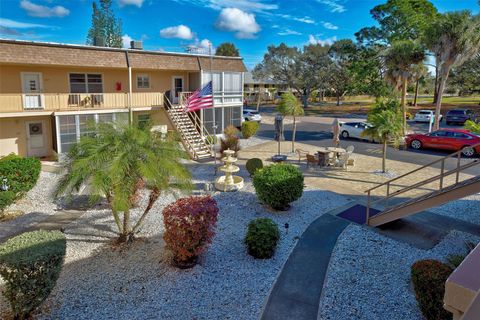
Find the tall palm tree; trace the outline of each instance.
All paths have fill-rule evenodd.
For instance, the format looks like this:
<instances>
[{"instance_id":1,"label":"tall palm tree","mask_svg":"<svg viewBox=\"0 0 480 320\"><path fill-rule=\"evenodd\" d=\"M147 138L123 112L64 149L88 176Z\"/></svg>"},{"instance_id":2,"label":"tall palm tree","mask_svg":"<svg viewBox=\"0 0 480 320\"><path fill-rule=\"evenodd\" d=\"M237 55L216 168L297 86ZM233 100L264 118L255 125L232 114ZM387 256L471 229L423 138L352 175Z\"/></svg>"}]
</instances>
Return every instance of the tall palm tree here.
<instances>
[{"instance_id":1,"label":"tall palm tree","mask_svg":"<svg viewBox=\"0 0 480 320\"><path fill-rule=\"evenodd\" d=\"M473 57L480 49L480 15L474 15L469 11L459 11L457 12L451 12L441 15L426 29L424 41L428 48L435 56L436 64L439 70L438 87L434 128L438 130L441 110L442 97L449 74L452 67L461 65L467 60Z\"/></svg>"},{"instance_id":2,"label":"tall palm tree","mask_svg":"<svg viewBox=\"0 0 480 320\"><path fill-rule=\"evenodd\" d=\"M295 147L296 125L296 117L304 115L304 110L302 106L298 100L291 91L286 93L282 94L280 103L277 107L277 111L284 116L292 116L293 118L292 144L292 152L295 152Z\"/></svg>"},{"instance_id":3,"label":"tall palm tree","mask_svg":"<svg viewBox=\"0 0 480 320\"><path fill-rule=\"evenodd\" d=\"M417 105L418 94L419 90L420 82L423 81L428 72L427 67L423 64L418 64L413 66L411 77L411 81L415 83L414 95L413 106L416 107Z\"/></svg>"},{"instance_id":4,"label":"tall palm tree","mask_svg":"<svg viewBox=\"0 0 480 320\"><path fill-rule=\"evenodd\" d=\"M385 67L387 71L386 76L396 87L396 88L401 90L401 105L404 118L403 123L403 134L405 134L407 125L406 122L406 101L408 80L411 79L417 67L416 66L422 63L425 59L425 49L419 44L409 40L395 41L386 51L384 58Z\"/></svg>"},{"instance_id":5,"label":"tall palm tree","mask_svg":"<svg viewBox=\"0 0 480 320\"><path fill-rule=\"evenodd\" d=\"M160 196L162 191L169 191L173 188L187 191L190 187L190 172L178 161L186 155L180 148L178 142L171 138L162 138L146 129L141 129L135 126L109 123L95 126L95 134L83 136L77 144L73 146L67 157L66 165L67 173L60 182L57 188L57 195L65 195L69 197L83 185L88 185L91 190L90 199L97 202L101 197L105 197L112 212L119 234L119 242L130 242L138 232L152 207ZM143 187L150 190L148 203L139 219L132 225L130 218L130 211L136 202L139 192Z\"/></svg>"},{"instance_id":6,"label":"tall palm tree","mask_svg":"<svg viewBox=\"0 0 480 320\"><path fill-rule=\"evenodd\" d=\"M390 142L396 145L398 144L400 139L403 135L403 126L402 113L398 101L394 100L388 100L384 101L377 101L376 105L371 110L368 115L367 121L371 124L372 127L366 129L363 134L372 138L372 140L380 141L383 145L382 168L382 172L386 172L387 148L387 144Z\"/></svg>"}]
</instances>

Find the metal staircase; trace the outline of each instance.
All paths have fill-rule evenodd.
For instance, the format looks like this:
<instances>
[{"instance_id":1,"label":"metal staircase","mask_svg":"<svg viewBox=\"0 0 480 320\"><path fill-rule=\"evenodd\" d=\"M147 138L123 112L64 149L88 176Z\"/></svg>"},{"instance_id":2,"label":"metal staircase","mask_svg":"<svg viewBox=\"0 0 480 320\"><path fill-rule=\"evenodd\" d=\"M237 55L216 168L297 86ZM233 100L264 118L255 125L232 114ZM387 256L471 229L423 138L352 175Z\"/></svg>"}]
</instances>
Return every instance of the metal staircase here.
<instances>
[{"instance_id":1,"label":"metal staircase","mask_svg":"<svg viewBox=\"0 0 480 320\"><path fill-rule=\"evenodd\" d=\"M474 194L480 193L480 174L466 178L463 180L460 179L460 173L469 168L480 165L480 159L469 159L462 162L462 152L461 150L426 165L374 187L366 191L367 195L366 224L372 226L378 226L425 210L455 200ZM440 173L406 187L402 187L392 192L391 191L395 185L393 182L413 174L421 175L426 173L420 171L435 164L440 164ZM428 189L428 193L418 196L406 201L402 201L392 206L387 205L396 197L409 191L428 188L427 186L438 182L438 189ZM382 187L386 188L386 193L380 196L378 200L372 201L372 191ZM445 169L446 159L456 159L456 165L454 169L448 170ZM373 204L384 204L384 209L370 215ZM447 185L446 178L455 175L454 181ZM478 149L480 144L477 144L470 147Z\"/></svg>"},{"instance_id":2,"label":"metal staircase","mask_svg":"<svg viewBox=\"0 0 480 320\"><path fill-rule=\"evenodd\" d=\"M184 107L180 105L173 105L166 96L164 99L164 105L168 116L171 122L179 133L182 143L192 159L196 160L213 157L213 151L211 147L206 144L206 138L210 136L208 132L202 124L198 115L194 112L189 112L191 113L184 112Z\"/></svg>"}]
</instances>

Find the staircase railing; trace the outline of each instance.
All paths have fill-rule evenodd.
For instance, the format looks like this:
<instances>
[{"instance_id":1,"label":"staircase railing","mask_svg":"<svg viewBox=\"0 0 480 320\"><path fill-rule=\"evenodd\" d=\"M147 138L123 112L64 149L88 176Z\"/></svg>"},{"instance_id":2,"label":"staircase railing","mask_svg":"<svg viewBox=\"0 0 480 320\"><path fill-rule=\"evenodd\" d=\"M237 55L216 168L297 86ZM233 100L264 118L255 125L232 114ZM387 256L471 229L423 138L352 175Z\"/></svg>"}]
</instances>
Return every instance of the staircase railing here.
<instances>
[{"instance_id":1,"label":"staircase railing","mask_svg":"<svg viewBox=\"0 0 480 320\"><path fill-rule=\"evenodd\" d=\"M462 154L463 149L439 159L416 169L378 185L365 191L367 195L366 222L367 226L369 224L370 214L370 210L373 204L376 204L381 202L385 202L385 210L388 210L388 201L394 197L409 191L437 181L439 181L439 186L437 192L443 191L446 187L444 184L444 178L455 174L455 181L454 185L458 184L460 179L460 173L464 170L480 164L480 159L471 159L472 161L465 164L461 164ZM411 175L439 163L440 163L440 174L421 181L393 192L391 192L392 183L407 176ZM385 186L386 188L386 194L382 196L378 200L372 201L372 191ZM456 168L449 170L445 170L445 165L446 159L456 158ZM471 146L469 146L475 150L480 148L480 142Z\"/></svg>"},{"instance_id":2,"label":"staircase railing","mask_svg":"<svg viewBox=\"0 0 480 320\"><path fill-rule=\"evenodd\" d=\"M167 110L167 114L179 132L182 137L182 142L193 158L197 158L198 156L196 151L194 147L190 142L188 138L184 133L182 129L182 126L179 118L173 110L172 112L173 106L169 100L166 96L164 97L165 109Z\"/></svg>"}]
</instances>

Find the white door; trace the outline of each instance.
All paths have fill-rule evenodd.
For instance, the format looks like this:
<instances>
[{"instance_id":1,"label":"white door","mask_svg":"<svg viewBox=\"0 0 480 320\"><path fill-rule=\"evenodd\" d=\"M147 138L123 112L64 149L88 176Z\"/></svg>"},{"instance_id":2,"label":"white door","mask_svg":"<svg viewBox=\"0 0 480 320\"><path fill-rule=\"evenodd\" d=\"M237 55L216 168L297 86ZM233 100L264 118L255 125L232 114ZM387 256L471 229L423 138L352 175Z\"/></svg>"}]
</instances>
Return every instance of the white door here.
<instances>
[{"instance_id":1,"label":"white door","mask_svg":"<svg viewBox=\"0 0 480 320\"><path fill-rule=\"evenodd\" d=\"M41 86L41 73L22 73L23 85L22 87L23 91L24 109L42 109L43 107L42 103Z\"/></svg>"},{"instance_id":2,"label":"white door","mask_svg":"<svg viewBox=\"0 0 480 320\"><path fill-rule=\"evenodd\" d=\"M47 151L45 139L46 135L43 121L32 121L26 122L27 138L27 155L30 156L41 157L47 155Z\"/></svg>"},{"instance_id":3,"label":"white door","mask_svg":"<svg viewBox=\"0 0 480 320\"><path fill-rule=\"evenodd\" d=\"M179 98L180 94L183 90L183 77L173 77L172 82L172 86L171 97L172 103L177 104L179 103Z\"/></svg>"}]
</instances>

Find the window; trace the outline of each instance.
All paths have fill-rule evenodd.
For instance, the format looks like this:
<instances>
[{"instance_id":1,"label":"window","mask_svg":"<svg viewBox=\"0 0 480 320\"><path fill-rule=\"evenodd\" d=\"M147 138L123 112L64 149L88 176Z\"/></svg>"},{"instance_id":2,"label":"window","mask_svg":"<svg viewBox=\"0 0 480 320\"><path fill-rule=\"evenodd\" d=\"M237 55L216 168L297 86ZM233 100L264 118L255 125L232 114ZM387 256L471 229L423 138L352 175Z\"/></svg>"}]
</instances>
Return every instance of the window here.
<instances>
[{"instance_id":1,"label":"window","mask_svg":"<svg viewBox=\"0 0 480 320\"><path fill-rule=\"evenodd\" d=\"M137 88L142 89L149 89L150 87L149 76L147 75L137 75Z\"/></svg>"},{"instance_id":2,"label":"window","mask_svg":"<svg viewBox=\"0 0 480 320\"><path fill-rule=\"evenodd\" d=\"M143 129L144 128L149 124L150 120L150 115L148 114L140 114L142 115L138 115L138 127Z\"/></svg>"},{"instance_id":3,"label":"window","mask_svg":"<svg viewBox=\"0 0 480 320\"><path fill-rule=\"evenodd\" d=\"M102 74L90 74L74 73L69 74L70 84L70 93L102 93L103 91Z\"/></svg>"},{"instance_id":4,"label":"window","mask_svg":"<svg viewBox=\"0 0 480 320\"><path fill-rule=\"evenodd\" d=\"M460 132L454 132L454 136L455 138L464 139L470 139L472 138L468 135Z\"/></svg>"},{"instance_id":5,"label":"window","mask_svg":"<svg viewBox=\"0 0 480 320\"><path fill-rule=\"evenodd\" d=\"M76 115L67 115L59 117L59 130L60 136L61 152L68 152L73 144L77 142L77 136Z\"/></svg>"}]
</instances>

